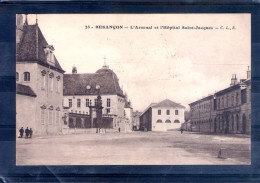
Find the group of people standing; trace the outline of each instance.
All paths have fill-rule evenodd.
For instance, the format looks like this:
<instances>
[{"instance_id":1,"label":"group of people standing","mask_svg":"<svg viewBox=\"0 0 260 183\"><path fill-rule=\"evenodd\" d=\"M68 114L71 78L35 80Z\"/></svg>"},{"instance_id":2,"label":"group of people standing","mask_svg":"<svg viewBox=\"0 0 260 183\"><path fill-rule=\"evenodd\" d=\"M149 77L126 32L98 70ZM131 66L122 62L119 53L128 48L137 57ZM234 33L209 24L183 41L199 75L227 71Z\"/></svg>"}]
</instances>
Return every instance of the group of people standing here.
<instances>
[{"instance_id":1,"label":"group of people standing","mask_svg":"<svg viewBox=\"0 0 260 183\"><path fill-rule=\"evenodd\" d=\"M28 127L24 130L22 126L20 130L19 129L20 136L17 138L23 138L24 132L25 134L25 138L32 138L32 134L33 134L32 128L29 129Z\"/></svg>"}]
</instances>

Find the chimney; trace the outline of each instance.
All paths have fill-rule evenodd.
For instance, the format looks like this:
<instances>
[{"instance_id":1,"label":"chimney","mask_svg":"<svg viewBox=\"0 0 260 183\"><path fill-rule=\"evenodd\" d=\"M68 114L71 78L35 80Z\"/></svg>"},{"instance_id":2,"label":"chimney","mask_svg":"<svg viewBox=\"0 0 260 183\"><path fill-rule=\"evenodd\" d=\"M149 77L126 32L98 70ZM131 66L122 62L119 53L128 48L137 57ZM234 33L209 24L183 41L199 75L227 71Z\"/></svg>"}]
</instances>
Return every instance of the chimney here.
<instances>
[{"instance_id":1,"label":"chimney","mask_svg":"<svg viewBox=\"0 0 260 183\"><path fill-rule=\"evenodd\" d=\"M251 79L251 71L248 65L247 75L247 79Z\"/></svg>"},{"instance_id":2,"label":"chimney","mask_svg":"<svg viewBox=\"0 0 260 183\"><path fill-rule=\"evenodd\" d=\"M232 74L231 82L230 86L233 86L237 84L237 81L236 74Z\"/></svg>"},{"instance_id":3,"label":"chimney","mask_svg":"<svg viewBox=\"0 0 260 183\"><path fill-rule=\"evenodd\" d=\"M72 74L77 74L77 69L74 65L72 69Z\"/></svg>"},{"instance_id":4,"label":"chimney","mask_svg":"<svg viewBox=\"0 0 260 183\"><path fill-rule=\"evenodd\" d=\"M17 14L16 17L16 43L20 43L21 37L22 37L23 29L23 15L21 14Z\"/></svg>"}]
</instances>

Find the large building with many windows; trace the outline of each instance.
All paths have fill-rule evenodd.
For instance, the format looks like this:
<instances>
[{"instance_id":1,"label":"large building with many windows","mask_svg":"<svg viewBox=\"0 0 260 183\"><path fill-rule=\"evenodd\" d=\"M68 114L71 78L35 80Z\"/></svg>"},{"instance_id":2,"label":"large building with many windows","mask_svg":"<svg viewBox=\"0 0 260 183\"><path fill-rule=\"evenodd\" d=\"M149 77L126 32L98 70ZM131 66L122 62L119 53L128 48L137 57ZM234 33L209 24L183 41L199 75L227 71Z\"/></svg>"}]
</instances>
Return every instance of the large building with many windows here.
<instances>
[{"instance_id":1,"label":"large building with many windows","mask_svg":"<svg viewBox=\"0 0 260 183\"><path fill-rule=\"evenodd\" d=\"M151 103L144 111L140 116L140 130L155 131L165 131L169 130L180 129L181 126L184 122L184 113L185 107L178 103L172 101L168 99L166 99L158 103Z\"/></svg>"},{"instance_id":2,"label":"large building with many windows","mask_svg":"<svg viewBox=\"0 0 260 183\"><path fill-rule=\"evenodd\" d=\"M16 38L16 93L16 127L18 131L21 128L32 128L34 134L40 135L51 134L57 134L61 133L62 127L62 115L63 81L63 74L64 72L54 54L54 47L48 44L39 27L37 19L35 25L28 25L27 16L24 22L23 19L23 15L17 15Z\"/></svg>"},{"instance_id":3,"label":"large building with many windows","mask_svg":"<svg viewBox=\"0 0 260 183\"><path fill-rule=\"evenodd\" d=\"M188 130L200 132L223 133L251 133L251 79L250 69L247 72L247 79L241 79L239 83L237 80L236 75L232 76L230 87L224 89L215 93L214 95L210 95L194 102L190 104L191 119L190 124Z\"/></svg>"},{"instance_id":4,"label":"large building with many windows","mask_svg":"<svg viewBox=\"0 0 260 183\"><path fill-rule=\"evenodd\" d=\"M72 128L91 128L90 122L90 118L91 108L93 109L93 115L94 121L96 117L94 112L97 105L97 96L100 95L101 96L102 104L103 110L102 108L103 119L108 118L113 120L112 124L107 127L116 129L120 128L122 131L126 129L126 120L124 108L125 108L125 96L122 90L119 85L119 80L116 74L106 65L105 65L94 73L77 73L76 67L73 67L72 74L64 74L64 104L68 105L69 109L69 119L68 126ZM127 122L127 129L130 129L129 125Z\"/></svg>"}]
</instances>

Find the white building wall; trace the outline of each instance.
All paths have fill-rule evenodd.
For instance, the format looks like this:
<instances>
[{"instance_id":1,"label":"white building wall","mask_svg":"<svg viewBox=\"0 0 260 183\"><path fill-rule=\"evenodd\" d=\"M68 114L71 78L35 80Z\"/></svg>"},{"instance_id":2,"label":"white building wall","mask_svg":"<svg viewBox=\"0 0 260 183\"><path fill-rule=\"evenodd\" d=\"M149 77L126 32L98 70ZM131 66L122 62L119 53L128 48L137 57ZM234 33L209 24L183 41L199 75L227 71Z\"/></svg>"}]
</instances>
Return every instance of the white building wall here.
<instances>
[{"instance_id":1,"label":"white building wall","mask_svg":"<svg viewBox=\"0 0 260 183\"><path fill-rule=\"evenodd\" d=\"M24 95L16 94L16 129L17 135L19 134L19 130L22 126L24 130L28 127L29 129L32 128L34 132L34 130L36 127L36 122L35 124L36 118L36 107L35 109L36 102L35 97L26 96Z\"/></svg>"},{"instance_id":2,"label":"white building wall","mask_svg":"<svg viewBox=\"0 0 260 183\"><path fill-rule=\"evenodd\" d=\"M86 106L86 99L87 99L91 100L91 104L93 107L95 103L95 99L97 99L97 95L77 95L73 96L65 95L67 96L63 96L64 102L64 103L68 105L69 103L69 99L72 99L72 106L69 110L69 112L84 114L89 114L89 107ZM124 103L118 100L119 97L116 95L101 95L103 109L102 112L103 114L107 114L107 108L110 108L110 113L108 114L113 114L123 117L124 109L122 104L120 103ZM80 107L77 106L77 99L80 99L81 103ZM110 107L107 107L107 99L110 99Z\"/></svg>"},{"instance_id":3,"label":"white building wall","mask_svg":"<svg viewBox=\"0 0 260 183\"><path fill-rule=\"evenodd\" d=\"M37 96L38 97L34 98L35 102L34 109L35 107L35 112L36 117L34 119L35 127L33 128L34 134L60 134L62 131L62 126L63 120L62 122L63 110L62 102L63 94L63 74L58 72L51 69L35 63L18 62L16 65L16 70L19 74L19 79L18 83L25 85L30 86ZM46 108L44 114L44 124L41 123L41 107L44 105ZM45 88L42 87L42 70L46 70L45 81ZM30 72L30 81L24 81L23 74L25 72ZM50 80L50 76L48 75L52 72L53 74L53 91L51 91ZM57 88L57 76L60 76L59 83L60 87L58 93ZM52 113L50 113L50 106L53 106ZM49 116L52 114L52 117ZM19 103L19 97L18 100Z\"/></svg>"},{"instance_id":4,"label":"white building wall","mask_svg":"<svg viewBox=\"0 0 260 183\"><path fill-rule=\"evenodd\" d=\"M152 131L165 131L173 129L178 129L180 128L182 123L184 123L184 109L182 108L152 108ZM162 120L162 123L157 123L157 120L160 119ZM170 115L167 115L166 111L169 110L170 110ZM170 123L165 123L166 120L170 120L172 122ZM179 123L174 123L175 120L179 120L181 122ZM161 111L161 115L158 115L158 110L160 109ZM175 115L175 110L178 110L178 115Z\"/></svg>"}]
</instances>

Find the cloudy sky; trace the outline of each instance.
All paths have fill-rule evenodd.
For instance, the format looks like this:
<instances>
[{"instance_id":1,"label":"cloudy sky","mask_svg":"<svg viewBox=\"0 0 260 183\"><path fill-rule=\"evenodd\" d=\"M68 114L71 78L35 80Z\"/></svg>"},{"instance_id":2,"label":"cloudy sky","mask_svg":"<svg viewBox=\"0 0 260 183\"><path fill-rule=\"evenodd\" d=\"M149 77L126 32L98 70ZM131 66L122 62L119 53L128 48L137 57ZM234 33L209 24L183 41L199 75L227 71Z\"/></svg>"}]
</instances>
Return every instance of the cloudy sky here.
<instances>
[{"instance_id":1,"label":"cloudy sky","mask_svg":"<svg viewBox=\"0 0 260 183\"><path fill-rule=\"evenodd\" d=\"M250 35L251 29L250 14L153 14L144 14L140 15L134 14L109 14L111 15L103 14L89 15L91 14L60 15L38 14L38 24L48 43L54 45L56 57L66 73L70 73L74 64L77 68L79 73L93 73L104 65L104 57L106 57L106 64L117 74L120 84L131 100L134 110L142 111L152 102L158 102L167 98L182 104L189 110L188 104L202 97L229 86L232 74L237 74L238 79L246 78L246 71L251 61ZM96 25L111 25L129 27L121 29L95 29ZM182 29L182 26L214 27L210 30L196 29ZM154 29L130 29L130 26L152 26ZM36 15L28 15L28 20L29 24L35 24L36 19ZM180 29L161 29L161 26L180 26ZM88 25L94 28L85 29ZM226 29L227 26L232 29ZM158 30L154 28L158 26Z\"/></svg>"}]
</instances>

